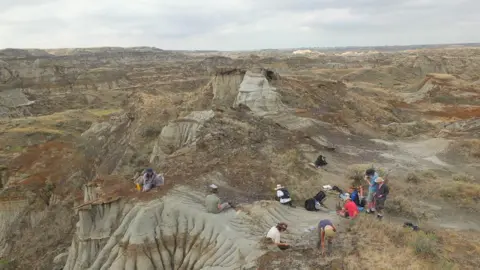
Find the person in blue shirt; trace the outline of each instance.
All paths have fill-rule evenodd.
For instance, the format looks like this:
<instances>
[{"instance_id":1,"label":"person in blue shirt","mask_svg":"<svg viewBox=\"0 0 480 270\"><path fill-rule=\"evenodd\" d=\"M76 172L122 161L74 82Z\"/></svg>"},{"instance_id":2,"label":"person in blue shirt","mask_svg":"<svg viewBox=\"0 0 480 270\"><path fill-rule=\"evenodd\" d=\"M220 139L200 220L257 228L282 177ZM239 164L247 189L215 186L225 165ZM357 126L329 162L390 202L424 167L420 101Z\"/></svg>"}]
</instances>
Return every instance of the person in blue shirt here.
<instances>
[{"instance_id":1,"label":"person in blue shirt","mask_svg":"<svg viewBox=\"0 0 480 270\"><path fill-rule=\"evenodd\" d=\"M366 213L371 213L375 212L374 203L374 195L376 191L378 185L375 181L378 177L378 173L372 168L366 170L365 175L365 181L368 183L369 187L367 198L367 208Z\"/></svg>"},{"instance_id":2,"label":"person in blue shirt","mask_svg":"<svg viewBox=\"0 0 480 270\"><path fill-rule=\"evenodd\" d=\"M359 193L358 188L356 188L352 186L349 190L351 200L356 204L359 209L359 211L363 211L363 210L365 206L365 199L361 198Z\"/></svg>"}]
</instances>

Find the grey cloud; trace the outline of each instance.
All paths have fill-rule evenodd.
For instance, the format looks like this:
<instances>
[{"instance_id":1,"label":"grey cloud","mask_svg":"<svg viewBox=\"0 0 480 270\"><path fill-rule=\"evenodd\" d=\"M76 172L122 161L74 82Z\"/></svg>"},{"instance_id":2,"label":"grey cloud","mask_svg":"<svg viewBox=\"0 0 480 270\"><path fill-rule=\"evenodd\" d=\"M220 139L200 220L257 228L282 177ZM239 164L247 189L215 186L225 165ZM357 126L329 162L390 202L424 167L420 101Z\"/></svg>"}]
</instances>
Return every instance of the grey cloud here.
<instances>
[{"instance_id":1,"label":"grey cloud","mask_svg":"<svg viewBox=\"0 0 480 270\"><path fill-rule=\"evenodd\" d=\"M61 5L74 0L38 0L0 0L0 38L0 47L30 47L30 44L47 44L44 46L57 47L52 42L56 39L49 40L48 36L71 36L73 32L77 39L90 46L96 46L99 35L104 38L131 44L151 46L174 49L194 48L201 49L217 49L307 46L327 46L376 44L381 45L407 42L416 43L428 42L433 43L456 39L460 42L470 39L480 39L480 32L471 30L479 27L478 12L480 8L480 0L438 0L434 1L418 0L284 0L269 1L244 0L241 6L235 6L238 2L232 0L226 4L225 0L204 0L201 7L199 0L152 1L142 9L141 2L132 10L120 4L123 0L104 2L93 8L79 12L74 20L66 16L59 18L55 12L61 12ZM43 4L54 2L60 6L49 17L44 14L38 18L34 16L27 22L15 22L6 15L9 9ZM334 13L335 9L348 9L351 15L358 18L351 21L336 17ZM96 33L96 28L104 28L103 34ZM74 40L66 42L71 42L70 47L78 46ZM115 6L109 7L105 5L110 2ZM221 33L228 25L229 31ZM110 44L114 46L126 46L123 44ZM41 36L46 38L38 43Z\"/></svg>"}]
</instances>

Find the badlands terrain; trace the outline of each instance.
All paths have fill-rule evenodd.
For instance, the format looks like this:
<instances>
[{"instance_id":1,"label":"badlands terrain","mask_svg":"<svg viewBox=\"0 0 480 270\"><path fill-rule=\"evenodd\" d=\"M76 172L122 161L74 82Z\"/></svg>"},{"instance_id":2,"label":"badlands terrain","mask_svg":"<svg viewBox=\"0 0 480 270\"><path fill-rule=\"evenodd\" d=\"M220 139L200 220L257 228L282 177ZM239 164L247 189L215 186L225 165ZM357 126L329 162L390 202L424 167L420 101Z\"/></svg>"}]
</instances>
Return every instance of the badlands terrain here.
<instances>
[{"instance_id":1,"label":"badlands terrain","mask_svg":"<svg viewBox=\"0 0 480 270\"><path fill-rule=\"evenodd\" d=\"M480 47L438 47L402 50L314 51L204 52L166 51L150 47L32 50L6 49L0 51L0 269L142 269L480 269ZM304 211L303 201L317 193L326 184L337 185L345 189L358 180L363 170L372 165L386 177L391 188L384 221L364 214L353 226L335 215L336 195L328 195L327 209L316 213ZM316 248L316 231L312 230L322 218L329 218L340 226L333 254L323 258ZM217 215L205 214L203 199L210 183L218 184L221 198L238 204L241 212L230 211ZM148 193L137 193L132 181L147 166L165 175L166 185ZM280 221L288 222L290 230L283 236L293 247L285 252L261 244L261 239L272 225ZM297 204L296 208L283 207L274 201L273 187L279 183L287 186ZM323 153L329 163L325 169L315 170L307 164ZM402 227L404 220L419 224L426 232L413 232Z\"/></svg>"}]
</instances>

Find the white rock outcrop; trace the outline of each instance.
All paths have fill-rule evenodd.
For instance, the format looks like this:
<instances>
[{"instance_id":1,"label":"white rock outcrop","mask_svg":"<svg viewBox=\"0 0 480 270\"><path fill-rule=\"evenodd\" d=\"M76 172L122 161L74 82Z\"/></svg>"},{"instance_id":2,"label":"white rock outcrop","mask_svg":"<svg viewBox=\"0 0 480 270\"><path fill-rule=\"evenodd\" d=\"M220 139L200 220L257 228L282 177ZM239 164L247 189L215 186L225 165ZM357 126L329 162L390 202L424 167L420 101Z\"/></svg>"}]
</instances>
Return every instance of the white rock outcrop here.
<instances>
[{"instance_id":1,"label":"white rock outcrop","mask_svg":"<svg viewBox=\"0 0 480 270\"><path fill-rule=\"evenodd\" d=\"M188 145L196 143L197 138L197 134L203 126L205 122L214 117L214 113L211 109L207 111L195 111L184 117L172 121L162 129L161 133L158 137L153 149L150 162L161 162L166 155L170 154L179 149Z\"/></svg>"},{"instance_id":2,"label":"white rock outcrop","mask_svg":"<svg viewBox=\"0 0 480 270\"><path fill-rule=\"evenodd\" d=\"M288 129L293 130L321 129L330 128L329 124L311 118L299 117L294 115L294 110L283 104L280 94L276 90L268 81L263 70L257 72L247 71L239 88L238 93L233 106L237 107L242 104L250 108L254 114L271 119L278 124ZM328 148L334 148L334 145L327 140L320 132L315 132L316 135L311 138L319 144Z\"/></svg>"},{"instance_id":3,"label":"white rock outcrop","mask_svg":"<svg viewBox=\"0 0 480 270\"><path fill-rule=\"evenodd\" d=\"M241 104L248 106L250 109L258 115L264 115L268 113L274 113L283 112L288 109L282 102L280 97L275 87L272 87L265 76L262 72L255 73L251 71L247 71L239 87L237 96L232 106L237 107Z\"/></svg>"}]
</instances>

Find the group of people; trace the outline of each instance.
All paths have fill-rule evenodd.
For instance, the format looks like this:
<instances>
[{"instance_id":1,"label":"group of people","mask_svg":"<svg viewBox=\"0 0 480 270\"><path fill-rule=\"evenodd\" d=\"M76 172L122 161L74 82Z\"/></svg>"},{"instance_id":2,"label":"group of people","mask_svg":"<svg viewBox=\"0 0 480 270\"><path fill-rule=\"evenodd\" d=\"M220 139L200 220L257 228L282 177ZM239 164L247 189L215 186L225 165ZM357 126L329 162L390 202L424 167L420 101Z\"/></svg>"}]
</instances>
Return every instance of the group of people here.
<instances>
[{"instance_id":1,"label":"group of people","mask_svg":"<svg viewBox=\"0 0 480 270\"><path fill-rule=\"evenodd\" d=\"M366 170L364 179L368 184L369 189L366 198L366 202L357 188L353 187L349 188L349 193L344 193L337 187L333 188L339 191L340 197L344 202L342 209L336 212L341 216L352 219L356 218L360 212L366 206L366 213L377 213L377 218L382 219L385 202L389 193L389 189L385 182L373 168ZM331 252L332 239L336 236L337 229L331 220L324 219L319 222L318 226L319 238L317 247L321 249L323 255L325 252L325 243L328 243L328 252ZM145 170L144 174L138 177L135 182L137 189L146 192L158 186L164 185L164 176L157 174L153 169L149 168ZM225 210L236 207L230 202L222 202L218 196L218 187L212 183L210 186L210 194L205 197L205 205L207 212L217 214ZM287 230L288 226L285 222L281 222L269 229L266 238L281 249L286 249L290 246L280 239L281 234ZM286 187L278 184L274 190L277 200L283 205L294 207L291 196ZM304 202L307 209L307 201L311 200L314 204L314 210L320 209L320 205L323 206L322 200L325 200L325 194L322 190L314 197Z\"/></svg>"}]
</instances>

